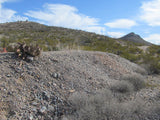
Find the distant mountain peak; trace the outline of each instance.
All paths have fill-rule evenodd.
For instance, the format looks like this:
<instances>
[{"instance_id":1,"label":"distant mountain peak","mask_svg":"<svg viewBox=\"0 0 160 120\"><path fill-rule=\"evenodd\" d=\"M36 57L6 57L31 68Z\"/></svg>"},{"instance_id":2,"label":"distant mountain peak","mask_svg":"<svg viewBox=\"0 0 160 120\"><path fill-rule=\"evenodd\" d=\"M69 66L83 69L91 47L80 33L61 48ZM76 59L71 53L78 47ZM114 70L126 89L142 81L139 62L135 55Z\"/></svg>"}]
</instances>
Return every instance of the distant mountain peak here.
<instances>
[{"instance_id":1,"label":"distant mountain peak","mask_svg":"<svg viewBox=\"0 0 160 120\"><path fill-rule=\"evenodd\" d=\"M120 38L120 39L129 41L137 43L140 43L146 45L150 45L152 44L146 41L142 38L141 37L140 35L136 34L133 32L132 32L128 34Z\"/></svg>"},{"instance_id":2,"label":"distant mountain peak","mask_svg":"<svg viewBox=\"0 0 160 120\"><path fill-rule=\"evenodd\" d=\"M132 35L136 35L135 34L134 32L132 32L128 34Z\"/></svg>"},{"instance_id":3,"label":"distant mountain peak","mask_svg":"<svg viewBox=\"0 0 160 120\"><path fill-rule=\"evenodd\" d=\"M130 33L126 35L130 36L134 36L138 37L142 39L139 35L133 32Z\"/></svg>"}]
</instances>

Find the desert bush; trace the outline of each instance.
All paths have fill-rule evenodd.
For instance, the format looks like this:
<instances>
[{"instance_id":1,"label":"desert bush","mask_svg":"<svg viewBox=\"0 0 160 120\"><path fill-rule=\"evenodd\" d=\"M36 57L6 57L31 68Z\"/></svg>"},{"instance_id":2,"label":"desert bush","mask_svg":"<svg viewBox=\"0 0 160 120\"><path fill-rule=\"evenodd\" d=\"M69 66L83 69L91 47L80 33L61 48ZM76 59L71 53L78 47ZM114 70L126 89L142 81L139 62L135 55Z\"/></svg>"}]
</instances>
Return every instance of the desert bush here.
<instances>
[{"instance_id":1,"label":"desert bush","mask_svg":"<svg viewBox=\"0 0 160 120\"><path fill-rule=\"evenodd\" d=\"M127 81L117 81L117 82L113 84L110 86L110 90L115 93L119 93L126 94L133 92L133 85Z\"/></svg>"},{"instance_id":2,"label":"desert bush","mask_svg":"<svg viewBox=\"0 0 160 120\"><path fill-rule=\"evenodd\" d=\"M160 65L159 60L153 59L151 60L153 61L148 62L145 66L145 67L149 74L159 74L160 72Z\"/></svg>"},{"instance_id":3,"label":"desert bush","mask_svg":"<svg viewBox=\"0 0 160 120\"><path fill-rule=\"evenodd\" d=\"M71 114L67 114L67 118L73 120L159 120L160 118L160 111L159 113L160 107L160 102L157 101L160 99L157 99L153 102L151 106L145 103L143 99L138 97L134 97L134 99L126 99L122 101L119 100L119 96L118 98L117 95L121 95L123 98L132 96L133 94L132 93L134 89L137 91L144 87L144 77L138 74L133 74L129 75L124 76L122 81L118 81L113 84L109 87L108 86L105 88L98 90L94 93L89 95L83 92L77 92L72 94L69 98L70 106L72 110Z\"/></svg>"},{"instance_id":4,"label":"desert bush","mask_svg":"<svg viewBox=\"0 0 160 120\"><path fill-rule=\"evenodd\" d=\"M115 98L120 102L125 101L130 94L133 93L134 89L133 85L127 81L119 81L115 82L115 83L110 85L110 89L112 92Z\"/></svg>"},{"instance_id":5,"label":"desert bush","mask_svg":"<svg viewBox=\"0 0 160 120\"><path fill-rule=\"evenodd\" d=\"M115 111L113 110L114 108L112 107L116 107L118 110L118 106L114 106L117 102L113 97L113 96L110 90L106 89L104 89L96 92L96 94L88 96L86 96L86 94L82 93L84 94L78 93L74 93L69 99L72 105L74 110L74 114L71 115L73 120L102 120L106 118L107 113L103 113L106 112L108 109L108 114L114 114ZM107 106L107 108L102 108L105 106ZM114 112L111 112L112 111Z\"/></svg>"},{"instance_id":6,"label":"desert bush","mask_svg":"<svg viewBox=\"0 0 160 120\"><path fill-rule=\"evenodd\" d=\"M146 75L148 74L147 70L142 66L144 65L140 65L140 67L138 67L133 71L136 72L137 74Z\"/></svg>"},{"instance_id":7,"label":"desert bush","mask_svg":"<svg viewBox=\"0 0 160 120\"><path fill-rule=\"evenodd\" d=\"M135 91L137 91L145 87L145 80L144 82L145 78L141 75L136 73L131 73L133 74L127 74L121 77L121 80L124 80L130 82L133 86Z\"/></svg>"},{"instance_id":8,"label":"desert bush","mask_svg":"<svg viewBox=\"0 0 160 120\"><path fill-rule=\"evenodd\" d=\"M76 92L72 94L73 95L69 97L69 101L73 104L75 108L73 109L79 109L84 106L86 106L88 97L86 93L84 92Z\"/></svg>"},{"instance_id":9,"label":"desert bush","mask_svg":"<svg viewBox=\"0 0 160 120\"><path fill-rule=\"evenodd\" d=\"M159 55L157 56L152 55L154 54L145 54L143 57L143 63L142 63L145 69L147 70L148 74L159 74L160 72L160 61L159 63L160 59Z\"/></svg>"},{"instance_id":10,"label":"desert bush","mask_svg":"<svg viewBox=\"0 0 160 120\"><path fill-rule=\"evenodd\" d=\"M150 111L148 115L149 120L160 120L160 103L154 103L152 107L150 107L150 110L148 111Z\"/></svg>"},{"instance_id":11,"label":"desert bush","mask_svg":"<svg viewBox=\"0 0 160 120\"><path fill-rule=\"evenodd\" d=\"M96 94L86 96L86 94L76 93L76 96L74 94L70 97L70 101L72 106L74 109L74 110L71 115L69 115L66 117L72 120L159 120L160 116L159 109L160 111L159 103L154 103L153 102L154 106L149 106L145 103L143 99L139 98L134 99L130 101L131 100L127 100L123 102L119 102L117 99L110 90L106 89L101 89L103 90L99 90ZM78 102L78 104L77 105L77 100L82 102ZM80 103L82 103L81 107L80 104ZM81 97L78 96L80 95Z\"/></svg>"}]
</instances>

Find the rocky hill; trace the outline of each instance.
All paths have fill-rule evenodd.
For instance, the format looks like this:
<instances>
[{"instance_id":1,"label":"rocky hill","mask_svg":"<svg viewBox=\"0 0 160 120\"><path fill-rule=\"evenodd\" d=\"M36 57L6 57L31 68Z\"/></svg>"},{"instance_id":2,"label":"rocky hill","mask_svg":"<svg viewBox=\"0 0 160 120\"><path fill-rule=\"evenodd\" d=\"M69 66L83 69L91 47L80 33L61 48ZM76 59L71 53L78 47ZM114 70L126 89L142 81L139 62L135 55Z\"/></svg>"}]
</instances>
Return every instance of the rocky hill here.
<instances>
[{"instance_id":1,"label":"rocky hill","mask_svg":"<svg viewBox=\"0 0 160 120\"><path fill-rule=\"evenodd\" d=\"M133 32L132 32L128 34L120 38L120 39L129 41L137 43L140 43L146 45L152 45L152 44L146 41L138 35Z\"/></svg>"},{"instance_id":2,"label":"rocky hill","mask_svg":"<svg viewBox=\"0 0 160 120\"><path fill-rule=\"evenodd\" d=\"M132 63L125 59L113 54L109 53L100 52L78 51L58 51L56 52L44 52L41 56L36 58L32 61L28 62L24 61L17 57L14 53L10 53L0 54L0 119L3 120L82 120L86 119L89 120L93 120L92 112L93 108L89 109L86 115L86 105L83 109L84 101L82 100L90 100L88 105L92 103L92 106L96 105L100 105L99 107L95 107L100 113L100 117L97 115L95 119L103 120L108 118L109 116L108 120L116 120L117 118L121 118L121 120L125 117L129 119L131 114L135 119L131 120L141 120L146 117L149 120L151 115L154 120L159 120L160 117L156 110L160 109L155 106L155 102L160 98L157 97L159 92L158 87L156 87L150 83L148 83L147 76L142 77L145 83L149 86L145 88L142 84L141 80L138 76L146 75L146 71L142 68L136 64ZM93 99L95 97L87 98L87 97L96 95L98 90L103 90L105 87L111 93L102 92L97 95L103 94L101 97L97 97L95 100L98 98L105 101L94 104ZM110 102L110 109L106 115L99 111L104 109L102 108L107 105L111 97L112 95L113 97ZM125 78L121 78L126 75L134 76L131 80L131 83L125 82ZM86 98L81 94L76 97L77 93L83 93L87 94ZM140 98L146 105L137 102ZM133 78L138 80L138 84L132 80ZM125 115L120 116L116 112L120 112ZM106 100L104 93L109 95ZM80 105L82 109L78 108L77 105ZM118 82L118 87L115 88L115 84L117 86ZM141 115L142 112L147 113ZM121 93L118 93L113 90L115 90ZM115 106L114 101L117 101ZM157 82L156 85L160 85ZM140 106L143 109L139 109ZM124 112L128 112L125 114L122 112ZM98 112L94 114L95 116ZM132 86L134 90L132 90ZM101 107L101 103L103 103ZM154 114L151 112L152 110Z\"/></svg>"},{"instance_id":3,"label":"rocky hill","mask_svg":"<svg viewBox=\"0 0 160 120\"><path fill-rule=\"evenodd\" d=\"M17 42L23 42L30 43L30 42L39 44L43 49L44 51L61 50L62 48L75 49L91 50L106 51L106 48L110 48L111 45L111 47L115 44L129 46L127 45L132 45L136 47L136 43L132 43L132 42L129 43L123 40L111 38L107 36L97 34L89 32L87 32L79 30L70 29L59 27L52 26L48 26L33 22L25 21L18 21L20 22L16 22L6 23L0 24L0 42L4 41L5 39L7 48L9 44ZM9 47L8 50L10 50ZM2 42L1 45L2 47ZM104 47L101 46L106 46Z\"/></svg>"},{"instance_id":4,"label":"rocky hill","mask_svg":"<svg viewBox=\"0 0 160 120\"><path fill-rule=\"evenodd\" d=\"M52 26L48 26L33 22L27 21L18 21L20 22L16 22L6 23L0 24L0 47L5 46L6 46L7 50L7 51L12 52L14 51L15 43L20 42L20 43L24 42L27 44L38 44L43 51L49 51L70 50L81 50L94 51L98 51L107 52L119 55L131 61L136 63L142 60L143 55L143 51L141 50L139 46L141 46L145 45L145 44L137 42L128 41L124 40L111 38L107 36L97 34L83 31L79 30L70 29L59 27Z\"/></svg>"}]
</instances>

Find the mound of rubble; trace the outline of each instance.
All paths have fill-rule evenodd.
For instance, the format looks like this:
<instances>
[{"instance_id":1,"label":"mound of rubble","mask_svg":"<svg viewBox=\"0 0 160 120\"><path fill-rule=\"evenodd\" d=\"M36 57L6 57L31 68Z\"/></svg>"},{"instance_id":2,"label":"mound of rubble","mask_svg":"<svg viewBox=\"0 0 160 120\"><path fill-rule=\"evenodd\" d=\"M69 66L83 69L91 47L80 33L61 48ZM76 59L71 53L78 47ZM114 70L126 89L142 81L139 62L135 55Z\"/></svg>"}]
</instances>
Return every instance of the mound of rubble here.
<instances>
[{"instance_id":1,"label":"mound of rubble","mask_svg":"<svg viewBox=\"0 0 160 120\"><path fill-rule=\"evenodd\" d=\"M67 101L68 97L75 92L78 91L86 92L87 94L91 94L95 92L95 90L101 89L110 84L124 74L134 73L138 71L145 74L145 70L135 64L130 62L127 60L115 55L107 53L99 52L77 51L58 51L56 52L43 52L40 57L36 57L30 61L25 61L17 57L16 53L10 53L0 54L0 111L0 119L3 120L52 120L61 119L63 115L70 113L70 105Z\"/></svg>"}]
</instances>

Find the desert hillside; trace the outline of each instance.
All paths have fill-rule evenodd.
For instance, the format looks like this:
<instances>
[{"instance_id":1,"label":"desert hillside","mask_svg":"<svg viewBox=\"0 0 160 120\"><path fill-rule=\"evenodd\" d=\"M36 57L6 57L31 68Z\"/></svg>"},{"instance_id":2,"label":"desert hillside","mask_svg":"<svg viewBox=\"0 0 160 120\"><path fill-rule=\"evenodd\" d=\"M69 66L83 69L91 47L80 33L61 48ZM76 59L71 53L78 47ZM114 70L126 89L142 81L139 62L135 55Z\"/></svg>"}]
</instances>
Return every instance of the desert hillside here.
<instances>
[{"instance_id":1,"label":"desert hillside","mask_svg":"<svg viewBox=\"0 0 160 120\"><path fill-rule=\"evenodd\" d=\"M120 56L128 60L137 64L145 66L147 70L151 74L159 74L160 72L160 63L159 65L160 57L160 46L158 45L154 45L145 41L139 35L132 32L132 33L126 35L122 38L118 39L112 38L108 36L102 35L97 34L80 30L71 29L59 27L52 26L48 26L34 22L28 21L20 21L16 22L0 23L0 53L5 47L8 52L14 52L16 47L17 43L24 43L24 42L28 45L32 44L36 44L44 51L52 51L73 50L98 51L112 53Z\"/></svg>"},{"instance_id":2,"label":"desert hillside","mask_svg":"<svg viewBox=\"0 0 160 120\"><path fill-rule=\"evenodd\" d=\"M54 52L43 52L40 56L29 62L21 60L13 53L8 53L0 54L0 119L3 120L95 120L117 120L118 117L121 120L138 120L159 120L160 118L158 110L160 109L157 105L159 100L159 83L157 79L150 78L144 69L137 65L119 56L110 53L102 52L76 51L58 51Z\"/></svg>"}]
</instances>

